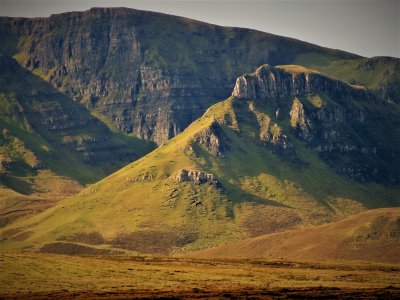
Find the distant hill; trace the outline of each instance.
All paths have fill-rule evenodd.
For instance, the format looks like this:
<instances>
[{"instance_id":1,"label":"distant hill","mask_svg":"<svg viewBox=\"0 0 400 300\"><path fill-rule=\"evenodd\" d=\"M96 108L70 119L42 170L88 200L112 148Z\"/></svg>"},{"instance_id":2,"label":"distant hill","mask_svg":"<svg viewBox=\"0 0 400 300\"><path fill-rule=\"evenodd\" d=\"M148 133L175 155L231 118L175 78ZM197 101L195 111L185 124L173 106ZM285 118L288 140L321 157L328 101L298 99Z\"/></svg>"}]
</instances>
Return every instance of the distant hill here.
<instances>
[{"instance_id":1,"label":"distant hill","mask_svg":"<svg viewBox=\"0 0 400 300\"><path fill-rule=\"evenodd\" d=\"M286 230L319 225L340 220L350 215L374 208L400 206L398 145L400 112L397 104L384 100L366 88L346 83L316 71L293 65L276 66L262 65L255 72L238 77L231 97L210 107L203 116L194 122L184 131L157 149L136 161L40 214L14 223L1 230L1 249L21 248L57 253L89 253L117 251L170 254L203 249L243 239Z\"/></svg>"},{"instance_id":2,"label":"distant hill","mask_svg":"<svg viewBox=\"0 0 400 300\"><path fill-rule=\"evenodd\" d=\"M269 234L202 251L187 255L192 257L211 258L252 258L277 259L306 261L325 260L358 260L400 264L400 208L387 208L367 211L346 218L340 221L324 225Z\"/></svg>"}]
</instances>

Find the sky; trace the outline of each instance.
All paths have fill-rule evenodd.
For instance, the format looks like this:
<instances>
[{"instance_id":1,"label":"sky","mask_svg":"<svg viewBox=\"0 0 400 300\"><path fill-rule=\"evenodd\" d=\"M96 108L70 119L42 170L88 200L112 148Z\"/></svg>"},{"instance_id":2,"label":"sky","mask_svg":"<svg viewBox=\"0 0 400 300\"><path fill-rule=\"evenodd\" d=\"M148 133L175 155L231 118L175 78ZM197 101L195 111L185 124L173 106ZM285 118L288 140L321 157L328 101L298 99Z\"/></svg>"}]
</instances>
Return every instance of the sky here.
<instances>
[{"instance_id":1,"label":"sky","mask_svg":"<svg viewBox=\"0 0 400 300\"><path fill-rule=\"evenodd\" d=\"M46 17L52 14L65 12L86 10L92 7L126 7L166 13L190 18L214 24L226 26L244 27L298 39L331 48L344 50L367 57L378 56L387 56L400 57L400 0L303 0L216 0L212 1L204 0L148 0L144 1L128 0L8 0L0 0L0 15L16 17Z\"/></svg>"}]
</instances>

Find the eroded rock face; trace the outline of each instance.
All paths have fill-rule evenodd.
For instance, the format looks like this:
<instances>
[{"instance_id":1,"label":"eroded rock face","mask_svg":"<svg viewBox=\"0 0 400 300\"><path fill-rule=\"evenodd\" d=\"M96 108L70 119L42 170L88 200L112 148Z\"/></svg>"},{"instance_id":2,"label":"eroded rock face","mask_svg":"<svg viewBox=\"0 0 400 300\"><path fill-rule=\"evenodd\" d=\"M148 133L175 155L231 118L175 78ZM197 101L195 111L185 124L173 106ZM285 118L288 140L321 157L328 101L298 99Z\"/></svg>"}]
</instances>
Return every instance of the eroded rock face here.
<instances>
[{"instance_id":1,"label":"eroded rock face","mask_svg":"<svg viewBox=\"0 0 400 300\"><path fill-rule=\"evenodd\" d=\"M265 108L270 112L275 112L275 116L250 107L251 111L256 115L259 126L259 139L274 147L280 153L290 153L292 143L290 139L294 136L304 141L308 147L317 152L328 165L339 174L363 182L371 181L389 183L395 183L400 182L400 162L398 158L400 154L396 144L399 140L398 121L398 108L395 103L391 103L374 95L368 90L353 87L347 84L303 68L294 66L286 66L277 68L266 65L259 68L255 73L238 78L232 95L240 101L254 103ZM283 122L287 120L290 126L285 133ZM291 134L290 138L285 137Z\"/></svg>"},{"instance_id":2,"label":"eroded rock face","mask_svg":"<svg viewBox=\"0 0 400 300\"><path fill-rule=\"evenodd\" d=\"M229 141L224 135L220 126L215 120L210 127L203 131L195 135L195 142L207 149L211 155L215 156L224 157L224 153L229 149Z\"/></svg>"},{"instance_id":3,"label":"eroded rock face","mask_svg":"<svg viewBox=\"0 0 400 300\"><path fill-rule=\"evenodd\" d=\"M357 90L345 83L340 81L315 72L292 72L282 69L273 67L269 65L263 65L253 74L241 76L237 80L232 95L237 98L252 99L260 99L275 98L293 96L319 91L327 94L332 97L360 97L361 94L364 98L371 96L363 90Z\"/></svg>"},{"instance_id":4,"label":"eroded rock face","mask_svg":"<svg viewBox=\"0 0 400 300\"><path fill-rule=\"evenodd\" d=\"M278 123L272 121L270 116L262 112L257 111L251 102L248 109L255 115L259 126L259 137L260 141L271 148L272 150L281 154L289 155L294 156L293 146L290 142L287 136L283 132L282 128L280 127Z\"/></svg>"},{"instance_id":5,"label":"eroded rock face","mask_svg":"<svg viewBox=\"0 0 400 300\"><path fill-rule=\"evenodd\" d=\"M202 184L211 184L220 185L219 181L217 180L213 174L209 174L202 171L194 170L189 171L187 170L183 169L179 171L175 177L176 180L180 183L180 182L193 181L197 184L201 185Z\"/></svg>"},{"instance_id":6,"label":"eroded rock face","mask_svg":"<svg viewBox=\"0 0 400 300\"><path fill-rule=\"evenodd\" d=\"M15 120L10 123L5 123L5 128L0 131L0 144L9 146L0 148L0 156L8 156L11 161L6 164L8 171L17 170L16 174L20 173L18 164L12 164L13 161L24 161L23 169L27 172L45 168L54 168L56 161L73 158L82 168L82 174L94 167L100 175L102 170L108 173L115 170L142 155L141 150L136 152L134 143L142 144L143 141L132 141L112 132L104 123L92 116L88 110L79 103L75 102L55 89L48 83L20 66L13 58L6 55L0 55L0 95L2 106L0 117L3 123L8 117ZM151 151L154 147L150 146L146 152ZM79 169L76 173L81 173Z\"/></svg>"},{"instance_id":7,"label":"eroded rock face","mask_svg":"<svg viewBox=\"0 0 400 300\"><path fill-rule=\"evenodd\" d=\"M264 33L238 28L225 28L182 18L124 8L94 8L88 11L57 14L48 18L26 19L2 18L0 25L0 51L16 57L21 65L39 75L58 89L84 104L88 108L104 115L118 128L127 133L133 133L140 138L149 139L161 144L183 130L193 121L202 115L209 106L229 96L236 78L242 74L264 63L283 64L293 61L297 54L313 51L324 52L323 48L293 40ZM339 51L335 54L341 57L353 56Z\"/></svg>"},{"instance_id":8,"label":"eroded rock face","mask_svg":"<svg viewBox=\"0 0 400 300\"><path fill-rule=\"evenodd\" d=\"M304 107L300 100L296 98L293 102L293 104L290 111L290 123L292 128L297 129L299 133L304 139L309 140L313 139L312 135L310 132L311 125L311 121L307 118L306 117Z\"/></svg>"},{"instance_id":9,"label":"eroded rock face","mask_svg":"<svg viewBox=\"0 0 400 300\"><path fill-rule=\"evenodd\" d=\"M373 111L350 105L346 106L329 105L325 105L321 108L307 111L305 110L304 114L307 126L303 127L299 125L296 129L297 136L307 141L308 146L318 153L337 173L361 182L374 181L388 183L395 183L400 181L400 174L398 171L399 161L397 158L399 153L395 145L397 128L390 132L386 132L385 127L397 126L389 120L384 120L387 113L386 109L382 107L382 111ZM381 142L384 140L388 141L385 143Z\"/></svg>"}]
</instances>

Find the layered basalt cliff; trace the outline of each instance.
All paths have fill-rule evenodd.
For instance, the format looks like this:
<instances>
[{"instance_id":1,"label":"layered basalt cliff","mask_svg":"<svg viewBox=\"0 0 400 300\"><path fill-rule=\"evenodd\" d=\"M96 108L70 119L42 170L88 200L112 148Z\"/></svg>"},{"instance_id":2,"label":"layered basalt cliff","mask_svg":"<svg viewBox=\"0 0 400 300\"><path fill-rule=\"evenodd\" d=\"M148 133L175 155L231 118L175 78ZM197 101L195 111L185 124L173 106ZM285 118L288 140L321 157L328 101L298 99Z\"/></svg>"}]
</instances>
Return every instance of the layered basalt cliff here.
<instances>
[{"instance_id":1,"label":"layered basalt cliff","mask_svg":"<svg viewBox=\"0 0 400 300\"><path fill-rule=\"evenodd\" d=\"M264 65L258 68L256 72L248 75L243 75L237 79L232 95L237 98L258 98L260 99L293 96L301 94L312 93L316 91L324 93L331 97L341 99L347 97L370 97L363 88L357 89L348 84L333 78L331 78L318 72L301 67L292 65L273 67L269 65Z\"/></svg>"},{"instance_id":2,"label":"layered basalt cliff","mask_svg":"<svg viewBox=\"0 0 400 300\"><path fill-rule=\"evenodd\" d=\"M315 71L296 66L282 66L274 67L265 64L254 73L242 76L237 79L232 96L243 101L253 101L250 108L257 116L260 128L260 139L273 142L273 136L267 133L274 119L277 127L287 120L290 125L280 136L288 135L304 140L308 146L318 153L330 167L340 174L362 182L369 181L396 183L400 181L400 170L399 150L396 145L399 141L399 109L396 104L388 102L377 96L368 89L353 86ZM256 111L257 104L267 106L271 114L262 117L264 113ZM291 145L289 136L285 143Z\"/></svg>"},{"instance_id":3,"label":"layered basalt cliff","mask_svg":"<svg viewBox=\"0 0 400 300\"><path fill-rule=\"evenodd\" d=\"M297 54L313 52L340 59L357 58L357 56L343 52L330 50L295 40L276 36L246 29L220 27L182 18L124 8L96 8L83 12L64 13L46 18L29 19L15 18L2 18L0 28L0 51L15 57L21 65L49 82L55 87L91 109L105 116L118 128L124 132L133 134L144 139L149 139L161 144L184 129L211 105L228 97L233 87L236 77L264 63L277 64L286 64L294 61Z\"/></svg>"},{"instance_id":4,"label":"layered basalt cliff","mask_svg":"<svg viewBox=\"0 0 400 300\"><path fill-rule=\"evenodd\" d=\"M200 132L195 135L195 142L196 142L207 150L208 150L211 155L220 157L224 157L224 153L229 149L229 141L227 137L223 135L220 125L215 121L206 129Z\"/></svg>"},{"instance_id":5,"label":"layered basalt cliff","mask_svg":"<svg viewBox=\"0 0 400 300\"><path fill-rule=\"evenodd\" d=\"M46 82L21 67L12 57L0 55L0 118L0 172L18 176L22 174L31 173L35 174L35 170L44 168L52 170L56 175L65 175L85 183L94 181L151 151L155 146L139 140L113 132L104 124L79 103L73 101L52 87Z\"/></svg>"}]
</instances>

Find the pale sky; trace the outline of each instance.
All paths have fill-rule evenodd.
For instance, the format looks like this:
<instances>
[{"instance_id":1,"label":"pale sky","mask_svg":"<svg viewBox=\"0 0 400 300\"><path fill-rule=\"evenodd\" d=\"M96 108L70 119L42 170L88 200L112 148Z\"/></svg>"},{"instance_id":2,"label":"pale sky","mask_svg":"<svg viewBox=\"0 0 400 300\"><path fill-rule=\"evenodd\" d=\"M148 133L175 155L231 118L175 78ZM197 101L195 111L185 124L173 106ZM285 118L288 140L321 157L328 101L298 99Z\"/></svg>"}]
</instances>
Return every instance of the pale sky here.
<instances>
[{"instance_id":1,"label":"pale sky","mask_svg":"<svg viewBox=\"0 0 400 300\"><path fill-rule=\"evenodd\" d=\"M0 0L0 16L39 17L46 17L52 14L65 12L86 10L92 7L126 7L161 12L186 17L224 26L244 27L298 39L327 47L344 50L368 57L377 56L389 56L400 57L400 0L318 0L246 0L216 0L212 1L186 0L150 0L144 1L126 0Z\"/></svg>"}]
</instances>

